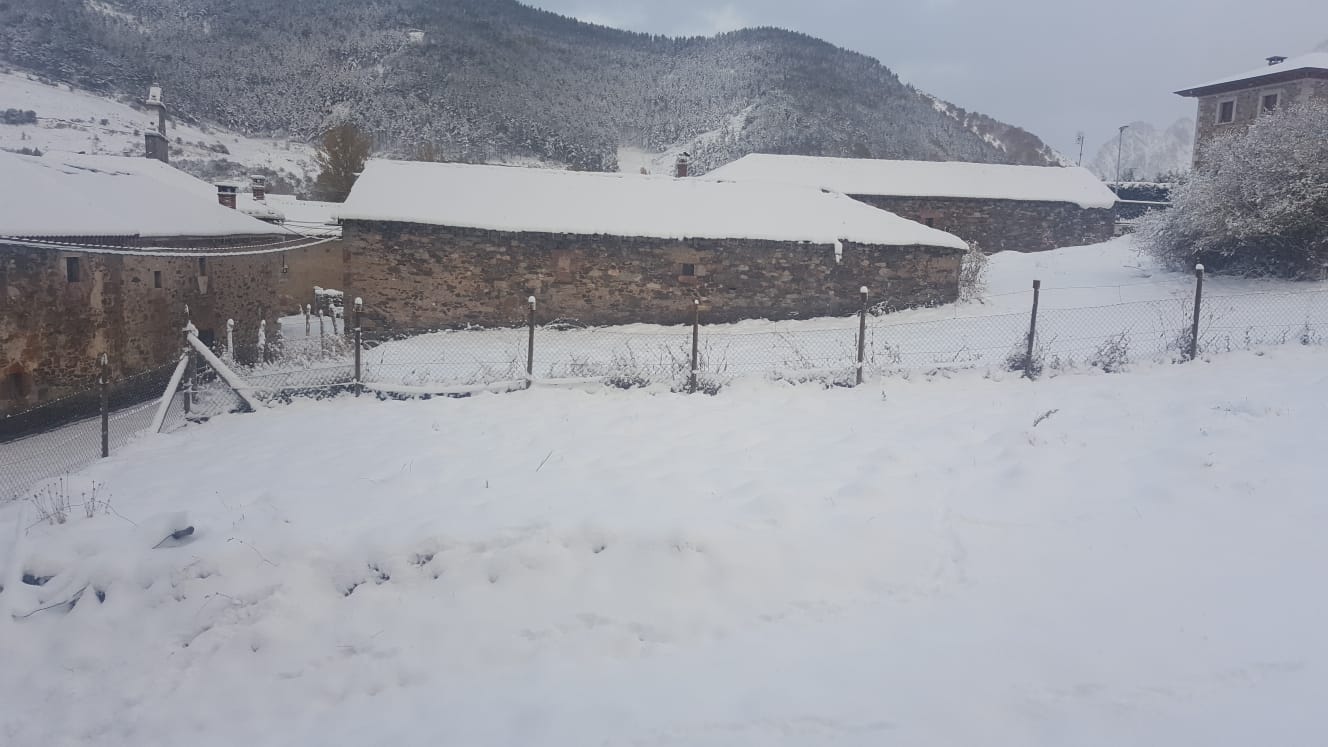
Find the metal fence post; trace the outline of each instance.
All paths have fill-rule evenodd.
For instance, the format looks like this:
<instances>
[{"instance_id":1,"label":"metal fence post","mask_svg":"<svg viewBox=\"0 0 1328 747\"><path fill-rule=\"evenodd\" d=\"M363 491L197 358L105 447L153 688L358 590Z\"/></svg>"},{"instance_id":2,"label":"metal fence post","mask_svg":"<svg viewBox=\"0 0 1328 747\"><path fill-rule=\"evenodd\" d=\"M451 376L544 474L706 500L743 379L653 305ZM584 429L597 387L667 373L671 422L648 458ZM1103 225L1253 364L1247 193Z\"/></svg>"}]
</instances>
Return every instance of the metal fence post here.
<instances>
[{"instance_id":1,"label":"metal fence post","mask_svg":"<svg viewBox=\"0 0 1328 747\"><path fill-rule=\"evenodd\" d=\"M310 320L311 312L311 305L305 304L303 310L306 324L305 325L306 337L311 336L311 324Z\"/></svg>"},{"instance_id":2,"label":"metal fence post","mask_svg":"<svg viewBox=\"0 0 1328 747\"><path fill-rule=\"evenodd\" d=\"M1203 283L1204 277L1204 266L1196 263L1195 270L1196 280L1193 315L1188 354L1189 360L1193 360L1197 357Z\"/></svg>"},{"instance_id":3,"label":"metal fence post","mask_svg":"<svg viewBox=\"0 0 1328 747\"><path fill-rule=\"evenodd\" d=\"M355 396L359 397L362 390L361 351L362 334L361 317L363 302L361 297L355 297L353 311L354 363L354 372Z\"/></svg>"},{"instance_id":4,"label":"metal fence post","mask_svg":"<svg viewBox=\"0 0 1328 747\"><path fill-rule=\"evenodd\" d=\"M861 302L857 351L856 384L860 385L864 382L866 320L868 309L868 296L869 290L867 286L862 286L860 290Z\"/></svg>"},{"instance_id":5,"label":"metal fence post","mask_svg":"<svg viewBox=\"0 0 1328 747\"><path fill-rule=\"evenodd\" d=\"M187 321L184 331L184 346L187 362L184 383L183 411L186 415L191 412L194 381L195 355L188 339L192 325Z\"/></svg>"},{"instance_id":6,"label":"metal fence post","mask_svg":"<svg viewBox=\"0 0 1328 747\"><path fill-rule=\"evenodd\" d=\"M527 358L526 372L527 378L527 390L533 386L533 362L536 319L536 297L532 295L528 297L528 335Z\"/></svg>"},{"instance_id":7,"label":"metal fence post","mask_svg":"<svg viewBox=\"0 0 1328 747\"><path fill-rule=\"evenodd\" d=\"M109 373L108 356L104 352L100 358L100 374L99 378L100 394L101 436L101 457L105 458L109 456L109 400L108 393Z\"/></svg>"},{"instance_id":8,"label":"metal fence post","mask_svg":"<svg viewBox=\"0 0 1328 747\"><path fill-rule=\"evenodd\" d=\"M692 338L691 363L689 381L689 392L695 393L698 387L699 343L699 299L694 299L694 315L692 329Z\"/></svg>"},{"instance_id":9,"label":"metal fence post","mask_svg":"<svg viewBox=\"0 0 1328 747\"><path fill-rule=\"evenodd\" d=\"M226 357L233 361L235 360L233 332L234 331L235 323L233 319L227 319L227 334Z\"/></svg>"},{"instance_id":10,"label":"metal fence post","mask_svg":"<svg viewBox=\"0 0 1328 747\"><path fill-rule=\"evenodd\" d=\"M1040 280L1036 279L1033 282L1033 301L1027 342L1026 357L1024 363L1024 376L1031 379L1036 376L1034 354L1037 318L1040 296Z\"/></svg>"}]
</instances>

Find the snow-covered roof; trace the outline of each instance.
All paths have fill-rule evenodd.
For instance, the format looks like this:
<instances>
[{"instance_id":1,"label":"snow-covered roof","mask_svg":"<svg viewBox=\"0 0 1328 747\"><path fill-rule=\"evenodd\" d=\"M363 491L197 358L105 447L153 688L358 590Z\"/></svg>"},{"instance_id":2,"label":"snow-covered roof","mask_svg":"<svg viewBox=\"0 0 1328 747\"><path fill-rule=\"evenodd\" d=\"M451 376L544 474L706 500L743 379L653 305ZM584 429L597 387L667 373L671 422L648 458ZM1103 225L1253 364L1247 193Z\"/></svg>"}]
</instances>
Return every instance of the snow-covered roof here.
<instances>
[{"instance_id":1,"label":"snow-covered roof","mask_svg":"<svg viewBox=\"0 0 1328 747\"><path fill-rule=\"evenodd\" d=\"M1229 87L1238 87L1231 84L1247 84L1262 78L1278 75L1316 71L1321 74L1328 74L1328 52L1312 52L1288 58L1277 64L1265 65L1238 74L1225 77L1181 90L1175 93L1184 96L1192 96L1201 95L1209 89Z\"/></svg>"},{"instance_id":2,"label":"snow-covered roof","mask_svg":"<svg viewBox=\"0 0 1328 747\"><path fill-rule=\"evenodd\" d=\"M164 237L186 236L203 237L275 234L284 230L218 204L214 187L157 160L114 156L53 153L38 157L0 152L0 236L25 237L123 236Z\"/></svg>"},{"instance_id":3,"label":"snow-covered roof","mask_svg":"<svg viewBox=\"0 0 1328 747\"><path fill-rule=\"evenodd\" d=\"M859 203L843 195L795 185L549 170L515 167L370 160L337 215L340 219L409 222L504 231L671 238L757 239L831 244L841 240L880 245L926 245L963 249L967 245L958 237Z\"/></svg>"},{"instance_id":4,"label":"snow-covered roof","mask_svg":"<svg viewBox=\"0 0 1328 747\"><path fill-rule=\"evenodd\" d=\"M1078 167L1051 167L953 162L863 159L760 154L751 154L708 173L705 178L777 181L819 187L851 195L972 198L1074 203L1085 208L1108 208L1114 205L1115 197L1102 181L1086 169Z\"/></svg>"}]
</instances>

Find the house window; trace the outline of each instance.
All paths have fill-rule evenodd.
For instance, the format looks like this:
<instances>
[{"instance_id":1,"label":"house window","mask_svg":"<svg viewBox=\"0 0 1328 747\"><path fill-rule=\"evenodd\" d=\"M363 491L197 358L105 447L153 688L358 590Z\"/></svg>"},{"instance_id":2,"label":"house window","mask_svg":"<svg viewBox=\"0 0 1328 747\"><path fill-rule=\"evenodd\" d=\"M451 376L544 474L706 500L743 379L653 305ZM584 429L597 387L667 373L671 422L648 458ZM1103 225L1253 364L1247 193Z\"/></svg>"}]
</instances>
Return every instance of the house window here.
<instances>
[{"instance_id":1,"label":"house window","mask_svg":"<svg viewBox=\"0 0 1328 747\"><path fill-rule=\"evenodd\" d=\"M935 217L928 217L924 219L924 224L929 227L935 227Z\"/></svg>"},{"instance_id":2,"label":"house window","mask_svg":"<svg viewBox=\"0 0 1328 747\"><path fill-rule=\"evenodd\" d=\"M198 276L207 276L206 258L200 257L198 260Z\"/></svg>"},{"instance_id":3,"label":"house window","mask_svg":"<svg viewBox=\"0 0 1328 747\"><path fill-rule=\"evenodd\" d=\"M162 288L162 272L159 270L153 270L153 287L158 289Z\"/></svg>"},{"instance_id":4,"label":"house window","mask_svg":"<svg viewBox=\"0 0 1328 747\"><path fill-rule=\"evenodd\" d=\"M1235 118L1235 111L1236 103L1235 99L1230 99L1219 102L1217 112L1217 124L1223 124L1232 123Z\"/></svg>"},{"instance_id":5,"label":"house window","mask_svg":"<svg viewBox=\"0 0 1328 747\"><path fill-rule=\"evenodd\" d=\"M1269 92L1262 95L1260 99L1260 109L1261 113L1272 113L1278 108L1280 101L1280 92Z\"/></svg>"},{"instance_id":6,"label":"house window","mask_svg":"<svg viewBox=\"0 0 1328 747\"><path fill-rule=\"evenodd\" d=\"M21 368L13 367L0 381L0 400L22 400L28 398L31 388L31 379Z\"/></svg>"},{"instance_id":7,"label":"house window","mask_svg":"<svg viewBox=\"0 0 1328 747\"><path fill-rule=\"evenodd\" d=\"M683 263L682 268L681 275L687 277L696 277L696 265L691 263Z\"/></svg>"},{"instance_id":8,"label":"house window","mask_svg":"<svg viewBox=\"0 0 1328 747\"><path fill-rule=\"evenodd\" d=\"M81 278L80 258L70 257L66 259L66 272L67 282L72 283L80 282Z\"/></svg>"}]
</instances>

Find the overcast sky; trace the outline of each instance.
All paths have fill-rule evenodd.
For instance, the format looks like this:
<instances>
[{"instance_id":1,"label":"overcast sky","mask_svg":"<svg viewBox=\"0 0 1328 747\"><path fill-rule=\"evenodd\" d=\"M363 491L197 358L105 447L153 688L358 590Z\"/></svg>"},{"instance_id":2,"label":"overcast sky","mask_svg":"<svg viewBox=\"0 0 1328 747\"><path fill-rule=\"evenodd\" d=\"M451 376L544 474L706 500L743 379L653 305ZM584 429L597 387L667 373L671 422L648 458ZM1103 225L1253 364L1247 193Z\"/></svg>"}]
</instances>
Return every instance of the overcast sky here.
<instances>
[{"instance_id":1,"label":"overcast sky","mask_svg":"<svg viewBox=\"0 0 1328 747\"><path fill-rule=\"evenodd\" d=\"M1193 116L1194 101L1175 96L1172 91L1262 65L1266 56L1304 53L1328 39L1328 0L1128 0L1084 2L1077 0L726 0L526 0L537 7L618 28L674 35L710 34L750 26L776 26L801 31L876 58L911 84L970 110L976 110L1030 130L1074 159L1076 131L1086 132L1085 162L1096 148L1114 136L1117 126L1142 119L1164 128L1182 116Z\"/></svg>"}]
</instances>

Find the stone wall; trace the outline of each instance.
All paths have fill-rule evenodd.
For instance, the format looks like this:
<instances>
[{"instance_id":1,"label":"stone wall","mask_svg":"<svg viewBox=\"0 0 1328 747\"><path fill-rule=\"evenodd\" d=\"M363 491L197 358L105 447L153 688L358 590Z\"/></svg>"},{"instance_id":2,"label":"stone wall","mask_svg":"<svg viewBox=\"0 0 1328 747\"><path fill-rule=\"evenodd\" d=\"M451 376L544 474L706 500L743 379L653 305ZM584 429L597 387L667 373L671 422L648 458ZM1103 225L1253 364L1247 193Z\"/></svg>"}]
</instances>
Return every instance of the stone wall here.
<instances>
[{"instance_id":1,"label":"stone wall","mask_svg":"<svg viewBox=\"0 0 1328 747\"><path fill-rule=\"evenodd\" d=\"M180 355L186 303L193 321L203 334L224 342L228 317L236 320L236 355L242 362L255 358L259 320L267 319L270 339L274 339L281 260L277 253L237 256L148 256L0 246L0 409L0 413L10 412L94 386L98 372L97 358L107 352L114 380L174 361ZM78 280L69 281L69 259L78 261Z\"/></svg>"},{"instance_id":2,"label":"stone wall","mask_svg":"<svg viewBox=\"0 0 1328 747\"><path fill-rule=\"evenodd\" d=\"M344 260L342 246L338 241L307 248L286 252L283 260L285 264L279 287L280 293L278 302L284 314L294 313L297 307L313 304L313 287L341 289L341 285L344 281Z\"/></svg>"},{"instance_id":3,"label":"stone wall","mask_svg":"<svg viewBox=\"0 0 1328 747\"><path fill-rule=\"evenodd\" d=\"M750 318L784 319L849 314L859 309L859 286L870 286L873 303L885 301L897 307L944 303L956 299L961 251L935 247L889 247L846 243L839 262L833 246L750 240L682 240L501 232L414 224L347 221L343 223L347 297L364 297L366 330L515 324L525 320L529 294L538 297L541 320L564 318L595 324L690 322L694 297L702 297L705 322L719 322Z\"/></svg>"},{"instance_id":4,"label":"stone wall","mask_svg":"<svg viewBox=\"0 0 1328 747\"><path fill-rule=\"evenodd\" d=\"M923 223L953 234L971 243L975 243L987 254L1003 251L1033 252L1106 241L1113 236L1115 209L1086 209L1072 203L956 198L914 197L898 197L855 195L855 199L915 221Z\"/></svg>"},{"instance_id":5,"label":"stone wall","mask_svg":"<svg viewBox=\"0 0 1328 747\"><path fill-rule=\"evenodd\" d=\"M1272 83L1237 91L1232 91L1199 97L1196 118L1196 131L1194 155L1194 163L1198 165L1203 146L1217 136L1226 133L1244 131L1258 117L1261 97L1267 93L1279 92L1279 106L1284 107L1312 100L1328 102L1328 79L1308 77L1299 79ZM1235 99L1234 120L1229 123L1217 123L1218 107L1221 102Z\"/></svg>"}]
</instances>

